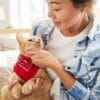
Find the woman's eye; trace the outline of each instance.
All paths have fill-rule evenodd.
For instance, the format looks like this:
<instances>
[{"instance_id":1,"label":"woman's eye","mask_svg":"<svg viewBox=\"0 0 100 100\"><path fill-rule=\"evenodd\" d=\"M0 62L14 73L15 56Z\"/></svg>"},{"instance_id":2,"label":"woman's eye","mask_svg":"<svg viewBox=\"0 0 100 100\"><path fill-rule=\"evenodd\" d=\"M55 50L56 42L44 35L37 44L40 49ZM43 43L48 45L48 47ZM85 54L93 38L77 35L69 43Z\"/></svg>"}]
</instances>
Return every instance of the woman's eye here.
<instances>
[{"instance_id":1,"label":"woman's eye","mask_svg":"<svg viewBox=\"0 0 100 100\"><path fill-rule=\"evenodd\" d=\"M59 11L61 9L54 9L54 11Z\"/></svg>"}]
</instances>

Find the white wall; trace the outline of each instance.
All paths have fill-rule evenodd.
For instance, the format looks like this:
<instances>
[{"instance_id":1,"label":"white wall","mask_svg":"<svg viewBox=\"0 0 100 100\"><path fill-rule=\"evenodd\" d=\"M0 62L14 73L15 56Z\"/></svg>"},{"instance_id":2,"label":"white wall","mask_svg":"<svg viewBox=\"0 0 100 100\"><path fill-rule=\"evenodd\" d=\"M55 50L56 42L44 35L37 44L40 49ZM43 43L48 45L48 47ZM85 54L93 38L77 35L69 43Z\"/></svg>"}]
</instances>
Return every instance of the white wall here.
<instances>
[{"instance_id":1,"label":"white wall","mask_svg":"<svg viewBox=\"0 0 100 100\"><path fill-rule=\"evenodd\" d=\"M9 16L9 0L0 0L0 7L2 11L1 13L4 14L1 16L4 16L4 19L0 19L0 28L6 27L10 25Z\"/></svg>"}]
</instances>

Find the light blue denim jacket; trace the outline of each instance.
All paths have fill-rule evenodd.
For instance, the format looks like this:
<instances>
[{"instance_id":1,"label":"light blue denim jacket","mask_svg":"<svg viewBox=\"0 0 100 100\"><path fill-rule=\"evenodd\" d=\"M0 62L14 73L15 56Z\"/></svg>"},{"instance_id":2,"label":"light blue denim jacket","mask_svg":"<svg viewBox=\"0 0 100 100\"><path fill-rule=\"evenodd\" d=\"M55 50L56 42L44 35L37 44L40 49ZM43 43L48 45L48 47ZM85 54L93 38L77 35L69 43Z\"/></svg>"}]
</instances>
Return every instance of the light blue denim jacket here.
<instances>
[{"instance_id":1,"label":"light blue denim jacket","mask_svg":"<svg viewBox=\"0 0 100 100\"><path fill-rule=\"evenodd\" d=\"M66 96L64 100L100 100L100 24L96 24L94 20L91 30L87 34L87 35L84 39L77 43L77 45L75 49L75 57L65 65L65 70L69 71L72 75L73 74L76 79L76 81L70 90L67 90L61 83L61 87L62 85ZM45 20L45 21L37 23L33 26L33 35L35 35L39 33L41 36L43 40L45 45L48 43L49 38L53 31L54 27L53 23L49 20Z\"/></svg>"}]
</instances>

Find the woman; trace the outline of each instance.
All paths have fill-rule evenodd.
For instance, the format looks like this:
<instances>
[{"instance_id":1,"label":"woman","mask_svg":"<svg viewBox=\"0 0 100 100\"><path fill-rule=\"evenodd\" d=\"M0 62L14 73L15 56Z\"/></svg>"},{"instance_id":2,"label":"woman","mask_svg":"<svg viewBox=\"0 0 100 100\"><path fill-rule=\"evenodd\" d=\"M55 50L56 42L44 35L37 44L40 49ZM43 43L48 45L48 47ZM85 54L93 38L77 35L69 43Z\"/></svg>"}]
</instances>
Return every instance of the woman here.
<instances>
[{"instance_id":1,"label":"woman","mask_svg":"<svg viewBox=\"0 0 100 100\"><path fill-rule=\"evenodd\" d=\"M52 19L49 21L41 22L37 24L33 27L33 34L41 35L44 41L46 50L42 50L39 52L34 52L30 50L26 53L33 55L32 58L33 63L41 67L42 68L47 68L47 70L54 82L53 88L51 89L51 93L54 98L54 100L99 100L100 98L100 83L99 85L100 79L100 38L99 40L100 34L100 26L97 24L95 24L95 19L92 14L93 0L47 0L48 8L49 9L48 16ZM33 91L37 89L37 92L43 82L42 81L44 80L38 79L37 80L35 87L34 85ZM53 23L50 22L52 21Z\"/></svg>"}]
</instances>

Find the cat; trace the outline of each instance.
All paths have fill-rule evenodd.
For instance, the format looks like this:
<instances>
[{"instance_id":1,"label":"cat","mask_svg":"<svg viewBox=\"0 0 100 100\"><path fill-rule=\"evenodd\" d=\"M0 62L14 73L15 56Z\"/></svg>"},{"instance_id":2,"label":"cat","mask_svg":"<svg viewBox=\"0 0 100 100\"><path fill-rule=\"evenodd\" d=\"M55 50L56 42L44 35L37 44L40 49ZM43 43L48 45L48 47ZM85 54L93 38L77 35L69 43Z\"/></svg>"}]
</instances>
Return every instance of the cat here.
<instances>
[{"instance_id":1,"label":"cat","mask_svg":"<svg viewBox=\"0 0 100 100\"><path fill-rule=\"evenodd\" d=\"M30 38L27 38L29 39L23 37L19 32L18 34L17 32L16 37L19 47L20 54L17 61L14 66L12 75L10 76L9 81L16 80L18 81L18 83L14 85L12 89L10 89L9 90L8 85L4 86L1 90L1 98L0 100L17 100L15 99L22 100L44 100L45 97L45 100L52 100L52 97L50 95L50 90L52 86L52 82L49 77L45 70L46 69L42 69L32 63L32 61L30 57L31 57L31 55L27 55L26 56L25 51L32 49L30 50L37 50L35 51L43 49L43 43L42 39L38 36L30 36ZM34 83L34 80L37 78L42 78L43 80L43 84L39 90L33 93L32 92L32 87Z\"/></svg>"}]
</instances>

